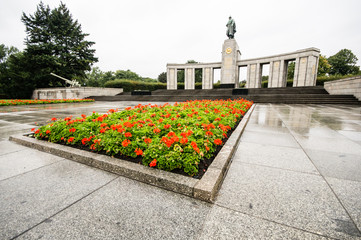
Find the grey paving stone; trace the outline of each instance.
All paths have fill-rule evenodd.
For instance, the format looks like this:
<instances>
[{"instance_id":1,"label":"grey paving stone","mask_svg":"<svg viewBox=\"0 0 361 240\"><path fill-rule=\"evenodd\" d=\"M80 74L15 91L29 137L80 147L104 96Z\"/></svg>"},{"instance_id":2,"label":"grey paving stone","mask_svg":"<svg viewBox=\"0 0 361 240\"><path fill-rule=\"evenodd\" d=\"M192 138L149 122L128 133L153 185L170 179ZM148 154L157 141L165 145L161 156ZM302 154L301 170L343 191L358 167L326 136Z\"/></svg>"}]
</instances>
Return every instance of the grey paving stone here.
<instances>
[{"instance_id":1,"label":"grey paving stone","mask_svg":"<svg viewBox=\"0 0 361 240\"><path fill-rule=\"evenodd\" d=\"M361 231L361 200L360 202L361 196L361 182L351 181L332 178L327 177L326 179L336 193L338 197L341 201L349 213L356 224L359 230Z\"/></svg>"},{"instance_id":2,"label":"grey paving stone","mask_svg":"<svg viewBox=\"0 0 361 240\"><path fill-rule=\"evenodd\" d=\"M361 155L351 154L346 152L344 153L338 153L326 151L322 151L310 149L305 149L308 155L316 166L320 173L324 176L350 180L357 181L361 182Z\"/></svg>"},{"instance_id":3,"label":"grey paving stone","mask_svg":"<svg viewBox=\"0 0 361 240\"><path fill-rule=\"evenodd\" d=\"M0 239L7 239L12 238L34 226L72 204L115 178L117 177L112 174L94 169L68 160L64 160L42 168L6 180L0 181L0 201L1 205L0 212Z\"/></svg>"},{"instance_id":4,"label":"grey paving stone","mask_svg":"<svg viewBox=\"0 0 361 240\"><path fill-rule=\"evenodd\" d=\"M298 148L299 146L292 135L287 133L271 133L263 132L265 133L259 132L255 132L250 129L246 128L241 138L241 142L249 142L263 144L267 144L277 146L294 147Z\"/></svg>"},{"instance_id":5,"label":"grey paving stone","mask_svg":"<svg viewBox=\"0 0 361 240\"><path fill-rule=\"evenodd\" d=\"M241 142L233 158L233 163L240 163L240 162L260 165L303 172L306 172L315 174L319 174L317 170L302 149L287 147L264 144L251 143L247 142Z\"/></svg>"},{"instance_id":6,"label":"grey paving stone","mask_svg":"<svg viewBox=\"0 0 361 240\"><path fill-rule=\"evenodd\" d=\"M239 212L224 208L215 205L208 216L203 229L200 239L205 240L218 239L216 240L231 239L305 239L330 239L319 235L309 233L304 231L254 217Z\"/></svg>"},{"instance_id":7,"label":"grey paving stone","mask_svg":"<svg viewBox=\"0 0 361 240\"><path fill-rule=\"evenodd\" d=\"M337 153L346 153L358 155L361 155L361 149L358 144L342 136L339 138L334 137L334 138L325 137L311 136L307 136L295 135L295 137L302 148L307 149L325 151Z\"/></svg>"},{"instance_id":8,"label":"grey paving stone","mask_svg":"<svg viewBox=\"0 0 361 240\"><path fill-rule=\"evenodd\" d=\"M64 159L53 155L28 148L29 149L24 149L4 155L0 155L0 180L1 180L21 174L47 165L55 163Z\"/></svg>"},{"instance_id":9,"label":"grey paving stone","mask_svg":"<svg viewBox=\"0 0 361 240\"><path fill-rule=\"evenodd\" d=\"M361 142L361 131L338 131L338 132L351 140L359 142L360 140Z\"/></svg>"},{"instance_id":10,"label":"grey paving stone","mask_svg":"<svg viewBox=\"0 0 361 240\"><path fill-rule=\"evenodd\" d=\"M161 189L125 178L119 176L119 178L96 192L53 217L21 236L19 239L129 239L196 239L202 228L203 223L210 209L210 205L204 202Z\"/></svg>"},{"instance_id":11,"label":"grey paving stone","mask_svg":"<svg viewBox=\"0 0 361 240\"><path fill-rule=\"evenodd\" d=\"M253 165L243 164L232 164L220 191L216 203L218 205L272 221L325 236L344 239L359 239L361 235L336 197L321 176L310 174Z\"/></svg>"},{"instance_id":12,"label":"grey paving stone","mask_svg":"<svg viewBox=\"0 0 361 240\"><path fill-rule=\"evenodd\" d=\"M5 140L6 141L0 141L0 156L10 153L15 152L22 150L28 149L27 148L21 145Z\"/></svg>"}]
</instances>

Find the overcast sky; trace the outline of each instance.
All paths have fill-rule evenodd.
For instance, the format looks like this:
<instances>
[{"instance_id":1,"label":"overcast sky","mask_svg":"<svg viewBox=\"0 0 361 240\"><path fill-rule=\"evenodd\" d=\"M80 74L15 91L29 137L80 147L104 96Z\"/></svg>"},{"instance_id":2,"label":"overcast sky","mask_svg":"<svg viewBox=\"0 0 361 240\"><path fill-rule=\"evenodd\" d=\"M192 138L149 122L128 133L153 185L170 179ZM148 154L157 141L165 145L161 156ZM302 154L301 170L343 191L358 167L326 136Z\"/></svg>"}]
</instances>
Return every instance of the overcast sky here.
<instances>
[{"instance_id":1,"label":"overcast sky","mask_svg":"<svg viewBox=\"0 0 361 240\"><path fill-rule=\"evenodd\" d=\"M87 39L96 43L93 47L100 61L94 66L99 66L101 70L106 71L125 70L129 69L145 77L157 78L160 73L166 71L166 63L184 63L190 59L202 62L220 62L222 45L226 37L226 24L230 15L234 18L237 28L235 38L242 54L242 59L260 57L290 52L311 47L319 48L322 54L328 57L345 48L350 49L359 58L358 65L361 65L361 0L246 0L180 0L176 1L168 0L104 0L100 1L78 0L63 0L74 18L78 20L82 27L83 32L90 34ZM24 24L20 20L22 13L33 14L40 0L0 0L0 44L24 49L23 41L26 36ZM44 0L43 2L53 8L59 6L60 0Z\"/></svg>"}]
</instances>

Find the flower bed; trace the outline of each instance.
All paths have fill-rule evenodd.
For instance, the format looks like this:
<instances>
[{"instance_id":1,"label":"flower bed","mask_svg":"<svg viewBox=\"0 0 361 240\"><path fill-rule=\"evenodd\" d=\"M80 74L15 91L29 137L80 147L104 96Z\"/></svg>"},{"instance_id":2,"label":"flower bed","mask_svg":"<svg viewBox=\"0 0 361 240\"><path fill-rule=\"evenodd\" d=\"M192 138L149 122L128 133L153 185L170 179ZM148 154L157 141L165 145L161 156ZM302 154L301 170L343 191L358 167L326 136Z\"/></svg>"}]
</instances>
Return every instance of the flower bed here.
<instances>
[{"instance_id":1,"label":"flower bed","mask_svg":"<svg viewBox=\"0 0 361 240\"><path fill-rule=\"evenodd\" d=\"M64 103L69 103L88 102L92 102L95 100L93 99L60 99L42 100L37 100L39 99L31 100L24 100L12 99L10 100L0 100L0 106L10 106L21 105L40 104L45 104Z\"/></svg>"},{"instance_id":2,"label":"flower bed","mask_svg":"<svg viewBox=\"0 0 361 240\"><path fill-rule=\"evenodd\" d=\"M227 137L227 133L232 130L251 106L252 102L242 99L236 100L214 100L190 101L181 103L158 105L139 105L133 108L129 107L122 111L111 109L105 114L93 113L92 115L74 119L71 116L60 120L53 118L52 122L33 131L35 138L73 146L80 148L86 148L98 152L104 152L109 155L122 158L140 159L144 165L168 171L181 170L191 176L198 174L200 163L212 158L218 146L222 146Z\"/></svg>"}]
</instances>

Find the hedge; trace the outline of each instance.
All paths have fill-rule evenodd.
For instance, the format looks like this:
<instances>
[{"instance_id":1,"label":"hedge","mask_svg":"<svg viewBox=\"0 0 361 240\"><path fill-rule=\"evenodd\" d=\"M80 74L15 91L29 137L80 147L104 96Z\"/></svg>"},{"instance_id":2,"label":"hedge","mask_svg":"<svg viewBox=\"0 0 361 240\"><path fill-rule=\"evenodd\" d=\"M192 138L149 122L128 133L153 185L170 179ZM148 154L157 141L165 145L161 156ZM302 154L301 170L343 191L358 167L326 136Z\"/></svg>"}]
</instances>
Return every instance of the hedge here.
<instances>
[{"instance_id":1,"label":"hedge","mask_svg":"<svg viewBox=\"0 0 361 240\"><path fill-rule=\"evenodd\" d=\"M111 80L105 83L105 87L114 88L123 88L123 92L130 92L136 90L145 90L154 91L160 89L167 89L167 84L159 82L147 82L137 81L125 79L118 79L114 80ZM318 77L316 83L317 86L323 86L325 81L331 81L351 77L358 75L346 75L342 76L338 75L328 76ZM263 89L268 87L268 80L262 81L261 86ZM287 79L287 87L293 87L293 79ZM198 82L195 85L195 89L202 89L202 83ZM177 89L184 89L184 83L177 83ZM220 83L213 84L213 88L220 88ZM245 88L245 83L240 84L240 88Z\"/></svg>"}]
</instances>

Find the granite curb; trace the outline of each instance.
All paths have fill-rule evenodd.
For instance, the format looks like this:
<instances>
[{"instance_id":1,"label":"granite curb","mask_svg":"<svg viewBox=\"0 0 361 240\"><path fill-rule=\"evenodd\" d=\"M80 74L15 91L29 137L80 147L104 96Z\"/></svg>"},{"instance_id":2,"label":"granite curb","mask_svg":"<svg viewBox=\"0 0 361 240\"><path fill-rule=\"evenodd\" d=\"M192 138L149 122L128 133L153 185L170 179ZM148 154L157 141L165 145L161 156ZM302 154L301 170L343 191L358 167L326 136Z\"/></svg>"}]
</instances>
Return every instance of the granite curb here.
<instances>
[{"instance_id":1,"label":"granite curb","mask_svg":"<svg viewBox=\"0 0 361 240\"><path fill-rule=\"evenodd\" d=\"M233 155L242 134L254 109L256 104L253 104L242 119L239 124L215 158L201 179L197 179L157 169L151 168L138 164L103 155L98 154L54 143L43 141L28 137L25 134L9 136L9 140L15 142L24 146L32 148L71 160L113 173L135 180L149 184L175 192L209 202L214 202L215 197L221 185L227 171Z\"/></svg>"}]
</instances>

